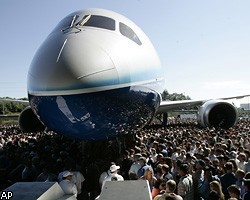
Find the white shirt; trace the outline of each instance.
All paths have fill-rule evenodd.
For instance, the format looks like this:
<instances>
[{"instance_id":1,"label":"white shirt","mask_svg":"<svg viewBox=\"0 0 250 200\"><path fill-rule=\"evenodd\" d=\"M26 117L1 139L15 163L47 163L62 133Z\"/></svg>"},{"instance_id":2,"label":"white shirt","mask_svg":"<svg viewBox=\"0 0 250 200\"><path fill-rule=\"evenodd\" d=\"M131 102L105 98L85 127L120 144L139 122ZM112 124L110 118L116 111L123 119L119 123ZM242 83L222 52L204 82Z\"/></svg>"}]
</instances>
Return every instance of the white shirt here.
<instances>
[{"instance_id":1,"label":"white shirt","mask_svg":"<svg viewBox=\"0 0 250 200\"><path fill-rule=\"evenodd\" d=\"M71 182L75 183L77 187L78 194L81 194L82 182L84 182L85 178L83 176L81 172L77 171L71 171L69 172L73 173L72 179ZM61 172L60 174L59 172L58 179L59 182L62 181L63 177L62 176L63 172Z\"/></svg>"},{"instance_id":2,"label":"white shirt","mask_svg":"<svg viewBox=\"0 0 250 200\"><path fill-rule=\"evenodd\" d=\"M106 181L114 181L111 179L116 178L117 180L118 181L124 181L124 178L120 175L116 173L113 173L111 174L104 179L102 185L102 189Z\"/></svg>"},{"instance_id":3,"label":"white shirt","mask_svg":"<svg viewBox=\"0 0 250 200\"><path fill-rule=\"evenodd\" d=\"M59 184L66 195L67 194L73 194L76 198L77 196L77 188L75 184L69 180L65 179L66 180L62 180Z\"/></svg>"},{"instance_id":4,"label":"white shirt","mask_svg":"<svg viewBox=\"0 0 250 200\"><path fill-rule=\"evenodd\" d=\"M134 172L136 175L138 171L141 167L137 162L134 162L131 166L129 172L129 173Z\"/></svg>"},{"instance_id":5,"label":"white shirt","mask_svg":"<svg viewBox=\"0 0 250 200\"><path fill-rule=\"evenodd\" d=\"M85 179L82 173L78 171L74 171L72 172L75 177L76 177L76 182L75 183L77 188L78 194L81 194L82 184L85 180Z\"/></svg>"}]
</instances>

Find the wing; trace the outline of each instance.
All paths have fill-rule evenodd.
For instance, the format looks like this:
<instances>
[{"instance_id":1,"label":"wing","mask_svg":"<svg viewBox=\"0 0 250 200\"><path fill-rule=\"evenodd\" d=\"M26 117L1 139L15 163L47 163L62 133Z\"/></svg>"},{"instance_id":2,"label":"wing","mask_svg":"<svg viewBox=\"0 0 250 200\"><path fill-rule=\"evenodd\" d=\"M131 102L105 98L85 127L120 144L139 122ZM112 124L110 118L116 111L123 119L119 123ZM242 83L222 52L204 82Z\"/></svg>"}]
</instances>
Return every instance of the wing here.
<instances>
[{"instance_id":1,"label":"wing","mask_svg":"<svg viewBox=\"0 0 250 200\"><path fill-rule=\"evenodd\" d=\"M200 106L206 102L208 101L212 101L213 99L203 99L199 100L189 100L171 101L162 101L160 104L160 106L157 113L164 113L172 110L186 108L194 106ZM233 99L239 99L250 96L250 93L249 95L245 95L237 96L228 97L218 98L213 100L221 101L219 100L223 101Z\"/></svg>"},{"instance_id":2,"label":"wing","mask_svg":"<svg viewBox=\"0 0 250 200\"><path fill-rule=\"evenodd\" d=\"M227 100L234 99L238 99L246 97L250 95L242 95L240 96L235 96L215 99L201 100L192 100L170 101L162 101L158 110L157 113L166 113L169 111L173 110L186 108L195 106L199 106L199 110L197 114L197 119L199 124L205 127L207 126L219 128L227 129L235 125L238 119L238 111L234 104L228 102Z\"/></svg>"},{"instance_id":3,"label":"wing","mask_svg":"<svg viewBox=\"0 0 250 200\"><path fill-rule=\"evenodd\" d=\"M158 113L163 113L177 109L187 108L189 107L201 105L207 100L180 100L178 101L162 101L160 104L160 106L157 112Z\"/></svg>"},{"instance_id":4,"label":"wing","mask_svg":"<svg viewBox=\"0 0 250 200\"><path fill-rule=\"evenodd\" d=\"M28 100L24 100L12 99L0 99L0 102L12 102L23 103L29 105L29 101Z\"/></svg>"}]
</instances>

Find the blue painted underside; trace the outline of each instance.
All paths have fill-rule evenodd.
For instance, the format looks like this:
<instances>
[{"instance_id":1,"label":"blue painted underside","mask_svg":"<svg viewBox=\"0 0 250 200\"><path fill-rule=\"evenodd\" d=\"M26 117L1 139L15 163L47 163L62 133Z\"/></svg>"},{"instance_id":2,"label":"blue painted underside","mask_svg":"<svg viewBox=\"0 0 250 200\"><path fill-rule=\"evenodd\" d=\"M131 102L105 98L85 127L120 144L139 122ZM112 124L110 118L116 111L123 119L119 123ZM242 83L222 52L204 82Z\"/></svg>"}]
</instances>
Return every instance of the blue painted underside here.
<instances>
[{"instance_id":1,"label":"blue painted underside","mask_svg":"<svg viewBox=\"0 0 250 200\"><path fill-rule=\"evenodd\" d=\"M100 140L111 139L124 134L130 134L142 127L150 121L158 108L160 103L160 95L154 91L142 86L135 86L130 87L99 92L72 95L54 96L37 96L29 95L31 107L36 113L42 122L50 129L56 132L72 138L83 140Z\"/></svg>"}]
</instances>

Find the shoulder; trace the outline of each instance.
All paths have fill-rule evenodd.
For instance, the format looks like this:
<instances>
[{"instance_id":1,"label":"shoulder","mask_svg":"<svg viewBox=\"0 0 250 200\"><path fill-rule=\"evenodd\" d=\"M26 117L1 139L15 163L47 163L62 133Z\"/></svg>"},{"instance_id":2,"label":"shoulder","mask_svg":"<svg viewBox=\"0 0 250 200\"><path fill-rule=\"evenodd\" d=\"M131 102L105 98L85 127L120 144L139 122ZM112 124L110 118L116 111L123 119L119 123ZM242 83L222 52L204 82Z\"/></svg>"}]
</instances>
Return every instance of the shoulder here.
<instances>
[{"instance_id":1,"label":"shoulder","mask_svg":"<svg viewBox=\"0 0 250 200\"><path fill-rule=\"evenodd\" d=\"M168 193L165 193L161 195L157 195L154 199L155 200L165 200L165 199L168 195Z\"/></svg>"},{"instance_id":2,"label":"shoulder","mask_svg":"<svg viewBox=\"0 0 250 200\"><path fill-rule=\"evenodd\" d=\"M122 176L118 174L117 175L116 173L115 178L116 176L118 181L123 181L124 180L123 176Z\"/></svg>"},{"instance_id":3,"label":"shoulder","mask_svg":"<svg viewBox=\"0 0 250 200\"><path fill-rule=\"evenodd\" d=\"M179 200L183 200L183 199L180 195L176 195L177 198L175 199Z\"/></svg>"}]
</instances>

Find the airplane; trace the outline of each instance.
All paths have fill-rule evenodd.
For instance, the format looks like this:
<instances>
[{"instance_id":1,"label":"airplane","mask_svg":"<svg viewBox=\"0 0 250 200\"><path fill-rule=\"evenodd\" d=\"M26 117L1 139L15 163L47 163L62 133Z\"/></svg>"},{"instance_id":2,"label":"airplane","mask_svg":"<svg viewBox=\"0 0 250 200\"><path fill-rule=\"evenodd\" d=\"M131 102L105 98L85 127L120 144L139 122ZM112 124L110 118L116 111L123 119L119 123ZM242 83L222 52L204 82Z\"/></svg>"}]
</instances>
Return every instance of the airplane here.
<instances>
[{"instance_id":1,"label":"airplane","mask_svg":"<svg viewBox=\"0 0 250 200\"><path fill-rule=\"evenodd\" d=\"M217 99L205 100L163 101L161 95L165 81L160 60L154 47L143 31L134 23L123 15L109 10L95 8L91 8L74 12L64 17L48 36L38 49L31 63L27 79L27 89L29 101L29 106L20 114L19 119L20 128L26 132L32 132L42 130L46 127L50 130L68 137L80 140L106 140L115 138L137 131L150 122L155 115L161 113L166 113L172 110L193 106L200 106L198 117L198 122L203 126L218 127L228 129L236 124L238 116L236 107L225 100L233 98L242 98L248 95Z\"/></svg>"}]
</instances>

